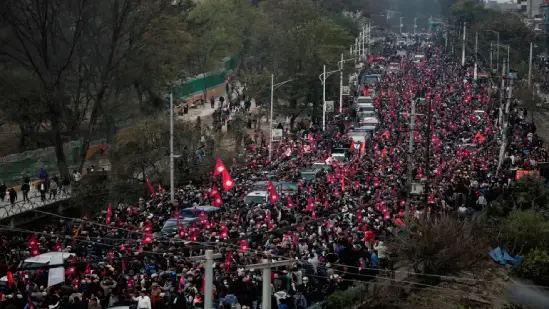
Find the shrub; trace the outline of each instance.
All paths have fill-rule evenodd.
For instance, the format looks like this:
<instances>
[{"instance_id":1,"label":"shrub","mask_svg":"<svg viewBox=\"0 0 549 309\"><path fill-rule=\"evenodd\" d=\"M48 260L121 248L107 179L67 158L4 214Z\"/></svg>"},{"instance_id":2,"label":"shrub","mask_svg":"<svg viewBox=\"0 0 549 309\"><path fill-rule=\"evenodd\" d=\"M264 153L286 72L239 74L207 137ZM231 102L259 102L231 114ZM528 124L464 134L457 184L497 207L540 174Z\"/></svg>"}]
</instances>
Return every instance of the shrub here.
<instances>
[{"instance_id":1,"label":"shrub","mask_svg":"<svg viewBox=\"0 0 549 309\"><path fill-rule=\"evenodd\" d=\"M513 273L522 278L529 279L533 281L537 285L549 286L549 254L546 249L542 249L536 248L530 252L520 264L516 265L513 269Z\"/></svg>"},{"instance_id":2,"label":"shrub","mask_svg":"<svg viewBox=\"0 0 549 309\"><path fill-rule=\"evenodd\" d=\"M447 215L423 220L412 220L405 229L406 234L404 238L395 240L389 244L390 249L394 250L399 257L410 262L415 272L420 273L436 274L443 275L473 268L486 259L488 250L488 246L478 220L472 219L462 219Z\"/></svg>"}]
</instances>

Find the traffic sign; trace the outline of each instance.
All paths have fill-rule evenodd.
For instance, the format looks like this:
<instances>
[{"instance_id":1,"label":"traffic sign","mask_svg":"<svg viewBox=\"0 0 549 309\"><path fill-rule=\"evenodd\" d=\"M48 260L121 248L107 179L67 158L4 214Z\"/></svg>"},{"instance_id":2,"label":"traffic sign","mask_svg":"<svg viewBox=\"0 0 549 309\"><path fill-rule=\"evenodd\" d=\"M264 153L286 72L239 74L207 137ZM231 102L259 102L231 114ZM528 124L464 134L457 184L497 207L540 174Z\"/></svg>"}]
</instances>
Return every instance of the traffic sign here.
<instances>
[{"instance_id":1,"label":"traffic sign","mask_svg":"<svg viewBox=\"0 0 549 309\"><path fill-rule=\"evenodd\" d=\"M326 112L334 112L334 101L325 101L326 107Z\"/></svg>"}]
</instances>

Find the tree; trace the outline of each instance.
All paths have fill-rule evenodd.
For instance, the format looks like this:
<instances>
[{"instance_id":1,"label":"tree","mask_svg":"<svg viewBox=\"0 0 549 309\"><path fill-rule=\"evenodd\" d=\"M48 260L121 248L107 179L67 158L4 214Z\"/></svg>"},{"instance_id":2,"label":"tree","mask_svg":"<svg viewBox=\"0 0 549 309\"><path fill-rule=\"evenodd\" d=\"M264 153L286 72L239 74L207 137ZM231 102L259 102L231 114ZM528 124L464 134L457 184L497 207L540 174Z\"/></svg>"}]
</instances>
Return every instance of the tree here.
<instances>
[{"instance_id":1,"label":"tree","mask_svg":"<svg viewBox=\"0 0 549 309\"><path fill-rule=\"evenodd\" d=\"M537 285L549 286L549 253L546 249L538 248L532 251L526 255L525 259L519 264L513 268L513 273L519 276L519 277L532 280Z\"/></svg>"},{"instance_id":2,"label":"tree","mask_svg":"<svg viewBox=\"0 0 549 309\"><path fill-rule=\"evenodd\" d=\"M440 217L428 218L424 220L412 220L405 229L406 236L402 239L395 240L390 247L401 257L408 261L417 273L444 275L456 273L460 271L473 269L486 259L486 254L488 246L482 231L479 219L459 219L446 214Z\"/></svg>"},{"instance_id":3,"label":"tree","mask_svg":"<svg viewBox=\"0 0 549 309\"><path fill-rule=\"evenodd\" d=\"M189 14L189 18L187 21L192 37L192 44L190 47L190 53L187 59L188 68L191 75L195 75L206 72L216 68L222 58L230 56L243 56L248 49L247 44L250 29L254 23L257 10L254 8L249 0L221 0L217 1L201 1L197 5ZM207 98L207 89L204 87L204 98Z\"/></svg>"},{"instance_id":4,"label":"tree","mask_svg":"<svg viewBox=\"0 0 549 309\"><path fill-rule=\"evenodd\" d=\"M144 63L137 58L151 55L144 51L156 37L157 29L150 26L158 26L154 21L162 17L171 1L165 0L156 0L144 2L136 0L119 0L93 1L83 0L71 1L67 0L31 2L8 0L3 2L0 14L4 31L1 34L0 59L4 64L27 72L29 80L24 84L29 84L40 93L40 107L35 110L41 114L41 129L48 131L50 144L54 146L60 173L64 176L68 176L68 168L63 146L64 141L81 137L80 167L82 167L96 124L109 109L108 104L113 102L112 98L122 89L126 82L124 72L131 64L138 65Z\"/></svg>"},{"instance_id":5,"label":"tree","mask_svg":"<svg viewBox=\"0 0 549 309\"><path fill-rule=\"evenodd\" d=\"M292 124L295 119L308 108L308 103L313 102L315 108L321 97L318 90L321 86L318 77L322 72L322 67L325 63L330 70L336 69L340 54L347 50L346 46L351 43L348 33L327 16L318 4L310 0L301 1L295 0L267 1L260 4L260 10L261 18L257 19L251 39L253 54L257 55L250 64L250 74L264 76L261 80L270 82L269 76L274 73L276 81L293 80L282 89L277 91L277 97L282 99L289 104L275 106L275 110L291 116ZM268 89L270 85L266 84L257 88ZM266 93L255 88L256 93Z\"/></svg>"},{"instance_id":6,"label":"tree","mask_svg":"<svg viewBox=\"0 0 549 309\"><path fill-rule=\"evenodd\" d=\"M530 252L532 249L537 247L542 248L549 245L549 224L544 214L538 211L530 210L523 211L522 210L511 213L506 219L501 222L501 235L499 241L508 248L511 253L519 255Z\"/></svg>"}]
</instances>

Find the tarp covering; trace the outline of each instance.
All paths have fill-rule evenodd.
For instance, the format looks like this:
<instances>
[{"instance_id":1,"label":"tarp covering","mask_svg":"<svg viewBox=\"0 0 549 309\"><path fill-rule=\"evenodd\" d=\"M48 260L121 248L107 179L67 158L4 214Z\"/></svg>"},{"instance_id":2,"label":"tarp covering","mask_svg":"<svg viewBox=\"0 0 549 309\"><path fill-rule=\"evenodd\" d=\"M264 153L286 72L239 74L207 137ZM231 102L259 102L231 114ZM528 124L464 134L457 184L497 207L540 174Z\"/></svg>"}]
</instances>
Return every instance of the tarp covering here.
<instances>
[{"instance_id":1,"label":"tarp covering","mask_svg":"<svg viewBox=\"0 0 549 309\"><path fill-rule=\"evenodd\" d=\"M517 264L521 261L522 261L523 257L521 256L512 257L506 250L499 247L497 247L489 252L490 257L495 261L502 265L509 264L513 265Z\"/></svg>"}]
</instances>

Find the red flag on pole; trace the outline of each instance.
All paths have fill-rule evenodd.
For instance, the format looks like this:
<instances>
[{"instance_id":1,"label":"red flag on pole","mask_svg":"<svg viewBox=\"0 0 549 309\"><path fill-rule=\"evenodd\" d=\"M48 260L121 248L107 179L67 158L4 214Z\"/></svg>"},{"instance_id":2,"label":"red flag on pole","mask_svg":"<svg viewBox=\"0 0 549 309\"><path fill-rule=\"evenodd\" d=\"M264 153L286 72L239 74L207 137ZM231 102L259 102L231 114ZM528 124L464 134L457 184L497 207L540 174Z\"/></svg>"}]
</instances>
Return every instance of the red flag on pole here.
<instances>
[{"instance_id":1,"label":"red flag on pole","mask_svg":"<svg viewBox=\"0 0 549 309\"><path fill-rule=\"evenodd\" d=\"M224 191L226 192L232 189L235 185L233 180L229 173L225 170L222 174L222 178L223 186Z\"/></svg>"},{"instance_id":2,"label":"red flag on pole","mask_svg":"<svg viewBox=\"0 0 549 309\"><path fill-rule=\"evenodd\" d=\"M212 175L216 176L226 172L226 168L221 159L219 158L217 158L216 166L215 167L214 174Z\"/></svg>"},{"instance_id":3,"label":"red flag on pole","mask_svg":"<svg viewBox=\"0 0 549 309\"><path fill-rule=\"evenodd\" d=\"M108 206L105 220L105 224L108 225L111 223L111 219L112 213L111 204L108 204Z\"/></svg>"},{"instance_id":4,"label":"red flag on pole","mask_svg":"<svg viewBox=\"0 0 549 309\"><path fill-rule=\"evenodd\" d=\"M152 196L153 195L155 194L154 186L153 188L152 184L149 179L148 176L145 176L147 185Z\"/></svg>"}]
</instances>

